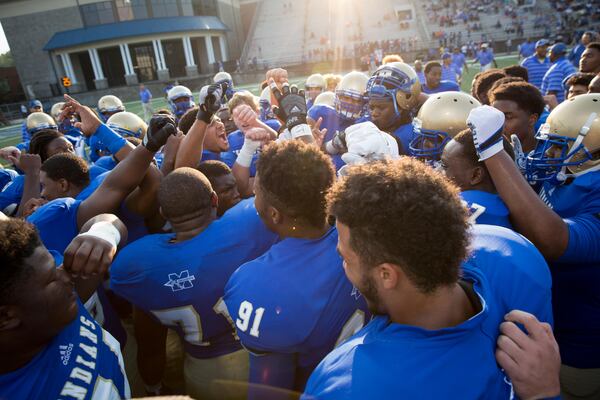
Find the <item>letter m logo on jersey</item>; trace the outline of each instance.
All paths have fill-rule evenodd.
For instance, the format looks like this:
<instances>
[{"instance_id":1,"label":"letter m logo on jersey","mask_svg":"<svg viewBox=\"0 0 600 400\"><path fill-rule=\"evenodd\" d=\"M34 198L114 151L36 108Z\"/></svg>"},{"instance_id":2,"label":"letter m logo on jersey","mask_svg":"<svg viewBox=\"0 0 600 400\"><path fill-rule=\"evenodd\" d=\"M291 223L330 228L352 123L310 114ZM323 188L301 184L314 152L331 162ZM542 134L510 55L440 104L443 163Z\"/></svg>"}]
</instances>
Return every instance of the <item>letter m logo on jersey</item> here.
<instances>
[{"instance_id":1,"label":"letter m logo on jersey","mask_svg":"<svg viewBox=\"0 0 600 400\"><path fill-rule=\"evenodd\" d=\"M176 273L172 273L168 275L168 282L163 285L169 287L170 287L173 292L192 288L193 286L192 281L196 279L194 275L190 275L188 270L184 270L178 274Z\"/></svg>"}]
</instances>

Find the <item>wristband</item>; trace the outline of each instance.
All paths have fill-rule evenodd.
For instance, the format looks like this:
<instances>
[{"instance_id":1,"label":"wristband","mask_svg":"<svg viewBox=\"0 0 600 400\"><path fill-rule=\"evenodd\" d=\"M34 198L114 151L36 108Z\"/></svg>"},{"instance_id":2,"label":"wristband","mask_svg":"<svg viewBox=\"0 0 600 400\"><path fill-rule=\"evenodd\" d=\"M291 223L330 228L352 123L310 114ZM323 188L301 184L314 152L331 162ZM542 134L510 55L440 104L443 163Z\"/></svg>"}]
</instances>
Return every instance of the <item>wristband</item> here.
<instances>
[{"instance_id":1,"label":"wristband","mask_svg":"<svg viewBox=\"0 0 600 400\"><path fill-rule=\"evenodd\" d=\"M307 124L303 123L295 126L290 129L290 132L293 139L297 139L301 137L310 136L312 136L312 132L310 128Z\"/></svg>"},{"instance_id":2,"label":"wristband","mask_svg":"<svg viewBox=\"0 0 600 400\"><path fill-rule=\"evenodd\" d=\"M116 154L121 148L125 146L127 142L126 139L121 136L104 124L100 124L96 131L93 134L103 145L107 147L111 154Z\"/></svg>"},{"instance_id":3,"label":"wristband","mask_svg":"<svg viewBox=\"0 0 600 400\"><path fill-rule=\"evenodd\" d=\"M106 241L110 244L115 248L117 247L121 239L121 236L117 228L111 223L107 221L101 221L93 224L91 228L86 232L80 234L77 236L92 236Z\"/></svg>"},{"instance_id":4,"label":"wristband","mask_svg":"<svg viewBox=\"0 0 600 400\"><path fill-rule=\"evenodd\" d=\"M260 142L248 139L245 139L243 145L238 154L235 162L243 167L249 168L252 162L255 153L260 146Z\"/></svg>"}]
</instances>

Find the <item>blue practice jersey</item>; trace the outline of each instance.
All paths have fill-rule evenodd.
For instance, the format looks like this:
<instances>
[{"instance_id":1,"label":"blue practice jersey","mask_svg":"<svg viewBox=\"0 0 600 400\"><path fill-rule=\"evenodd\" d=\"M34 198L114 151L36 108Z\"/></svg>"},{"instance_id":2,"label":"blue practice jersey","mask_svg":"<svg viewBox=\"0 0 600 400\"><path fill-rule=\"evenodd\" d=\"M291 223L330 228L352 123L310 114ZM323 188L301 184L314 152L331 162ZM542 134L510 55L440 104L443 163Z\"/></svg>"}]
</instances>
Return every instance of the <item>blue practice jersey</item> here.
<instances>
[{"instance_id":1,"label":"blue practice jersey","mask_svg":"<svg viewBox=\"0 0 600 400\"><path fill-rule=\"evenodd\" d=\"M19 205L21 200L24 187L24 182L25 178L24 175L18 175L11 181L5 184L0 194L0 211L1 211L10 205L15 204Z\"/></svg>"},{"instance_id":2,"label":"blue practice jersey","mask_svg":"<svg viewBox=\"0 0 600 400\"><path fill-rule=\"evenodd\" d=\"M587 173L576 178L568 185L552 186L549 182L543 185L540 192L540 198L562 218L568 226L569 236L568 246L565 252L557 261L550 263L553 280L553 300L555 327L555 335L560 347L562 363L578 368L600 368L600 186L600 171Z\"/></svg>"},{"instance_id":3,"label":"blue practice jersey","mask_svg":"<svg viewBox=\"0 0 600 400\"><path fill-rule=\"evenodd\" d=\"M233 275L226 286L224 299L231 317L235 322L238 334L243 345L253 353L250 363L250 382L282 387L302 391L309 375L321 359L339 343L362 327L365 320L366 304L358 292L346 278L340 257L336 250L338 236L336 228L331 228L323 237L313 240L287 238L272 247L267 253L255 260L241 266ZM286 365L285 369L291 371L290 376L276 378L267 371L281 366L265 365L261 358L261 353L267 353L274 358L279 354L290 355L292 366Z\"/></svg>"},{"instance_id":4,"label":"blue practice jersey","mask_svg":"<svg viewBox=\"0 0 600 400\"><path fill-rule=\"evenodd\" d=\"M429 88L426 83L422 85L422 90L424 93L431 94L450 91L460 91L460 89L459 85L455 82L446 80L442 80L441 82L440 80L439 86L435 88Z\"/></svg>"},{"instance_id":5,"label":"blue practice jersey","mask_svg":"<svg viewBox=\"0 0 600 400\"><path fill-rule=\"evenodd\" d=\"M411 155L410 149L410 145L411 141L415 138L416 134L412 122L400 126L391 134L401 143L402 149L400 149L400 154Z\"/></svg>"},{"instance_id":6,"label":"blue practice jersey","mask_svg":"<svg viewBox=\"0 0 600 400\"><path fill-rule=\"evenodd\" d=\"M43 243L48 250L53 250L63 254L66 248L79 231L77 220L77 212L82 200L76 200L72 198L60 198L49 202L37 209L34 213L27 217L27 221L35 225L38 230L41 239Z\"/></svg>"},{"instance_id":7,"label":"blue practice jersey","mask_svg":"<svg viewBox=\"0 0 600 400\"><path fill-rule=\"evenodd\" d=\"M470 212L470 222L478 224L483 224L501 226L512 229L512 226L509 220L509 211L499 195L477 190L470 190L461 192L461 196Z\"/></svg>"},{"instance_id":8,"label":"blue practice jersey","mask_svg":"<svg viewBox=\"0 0 600 400\"><path fill-rule=\"evenodd\" d=\"M492 284L480 270L464 270L463 280L472 284L481 305L481 311L457 326L436 330L430 330L394 323L386 316L377 316L367 326L327 355L312 374L305 389L304 399L477 399L510 399L511 386L496 362L494 353L498 328L505 314L495 305Z\"/></svg>"},{"instance_id":9,"label":"blue practice jersey","mask_svg":"<svg viewBox=\"0 0 600 400\"><path fill-rule=\"evenodd\" d=\"M97 159L97 160L94 164L94 165L105 169L109 171L113 169L117 166L118 161L111 155L109 156L103 156Z\"/></svg>"},{"instance_id":10,"label":"blue practice jersey","mask_svg":"<svg viewBox=\"0 0 600 400\"><path fill-rule=\"evenodd\" d=\"M18 176L18 174L16 171L9 169L4 169L0 167L0 191L2 191L12 180Z\"/></svg>"},{"instance_id":11,"label":"blue practice jersey","mask_svg":"<svg viewBox=\"0 0 600 400\"><path fill-rule=\"evenodd\" d=\"M214 221L196 237L183 242L173 243L174 234L161 234L147 236L125 247L118 255L111 268L111 289L117 294L142 309L165 325L174 328L184 340L185 351L195 358L211 358L239 350L240 346L228 317L223 299L224 287L232 273L242 264L263 254L277 240L277 236L268 230L256 212L252 199L247 199L236 205L219 219Z\"/></svg>"},{"instance_id":12,"label":"blue practice jersey","mask_svg":"<svg viewBox=\"0 0 600 400\"><path fill-rule=\"evenodd\" d=\"M83 306L79 304L78 316L68 325L38 354L25 366L15 371L0 376L0 399L79 399L84 400L102 399L113 400L130 398L130 391L118 342L89 315Z\"/></svg>"}]
</instances>

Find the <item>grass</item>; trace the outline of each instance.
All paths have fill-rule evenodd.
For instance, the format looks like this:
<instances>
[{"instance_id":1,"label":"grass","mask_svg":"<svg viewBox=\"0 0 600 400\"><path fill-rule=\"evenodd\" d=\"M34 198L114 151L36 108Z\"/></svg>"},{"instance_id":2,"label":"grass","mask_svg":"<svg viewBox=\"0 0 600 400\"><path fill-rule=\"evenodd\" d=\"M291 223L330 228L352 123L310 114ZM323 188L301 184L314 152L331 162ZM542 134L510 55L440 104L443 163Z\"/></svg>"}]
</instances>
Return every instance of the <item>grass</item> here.
<instances>
[{"instance_id":1,"label":"grass","mask_svg":"<svg viewBox=\"0 0 600 400\"><path fill-rule=\"evenodd\" d=\"M21 124L0 128L0 148L18 144L21 140ZM469 64L469 71L464 73L461 87L463 91L470 92L471 84L473 77L479 70L479 65L473 65ZM126 110L143 117L143 111L140 101L133 101L125 103ZM514 56L505 56L497 58L498 67L500 68L518 63L517 55ZM153 109L156 110L169 107L165 99L161 98L153 98L152 103ZM255 84L243 85L235 87L238 89L250 90L254 95L260 95L258 88L258 83ZM301 85L307 76L293 77L290 81L293 84Z\"/></svg>"}]
</instances>

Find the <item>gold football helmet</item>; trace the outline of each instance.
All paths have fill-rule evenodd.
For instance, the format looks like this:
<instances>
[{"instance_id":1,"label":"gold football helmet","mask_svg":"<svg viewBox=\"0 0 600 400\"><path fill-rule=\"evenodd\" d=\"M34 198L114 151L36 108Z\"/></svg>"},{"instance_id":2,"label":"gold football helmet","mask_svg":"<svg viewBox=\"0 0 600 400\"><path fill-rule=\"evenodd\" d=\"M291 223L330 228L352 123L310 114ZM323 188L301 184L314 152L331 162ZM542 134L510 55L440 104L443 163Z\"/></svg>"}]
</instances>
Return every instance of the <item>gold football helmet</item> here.
<instances>
[{"instance_id":1,"label":"gold football helmet","mask_svg":"<svg viewBox=\"0 0 600 400\"><path fill-rule=\"evenodd\" d=\"M59 103L55 103L51 108L50 115L55 119L53 120L58 121L58 117L59 117L62 111L62 109L65 103L63 102L57 102Z\"/></svg>"},{"instance_id":2,"label":"gold football helmet","mask_svg":"<svg viewBox=\"0 0 600 400\"><path fill-rule=\"evenodd\" d=\"M314 100L321 93L325 90L326 86L326 82L323 76L317 73L318 74L313 74L308 77L305 84L306 95L307 99Z\"/></svg>"},{"instance_id":3,"label":"gold football helmet","mask_svg":"<svg viewBox=\"0 0 600 400\"><path fill-rule=\"evenodd\" d=\"M105 95L99 99L97 107L103 121L107 122L110 117L115 114L126 110L121 100L117 97L113 95Z\"/></svg>"},{"instance_id":4,"label":"gold football helmet","mask_svg":"<svg viewBox=\"0 0 600 400\"><path fill-rule=\"evenodd\" d=\"M316 97L313 105L317 105L321 104L331 106L329 107L334 107L335 105L335 94L331 92L323 92Z\"/></svg>"},{"instance_id":5,"label":"gold football helmet","mask_svg":"<svg viewBox=\"0 0 600 400\"><path fill-rule=\"evenodd\" d=\"M564 101L552 111L536 135L537 143L536 148L528 155L526 163L526 176L528 180L533 181L553 180L562 181L569 177L578 176L588 172L600 170L600 94L583 94Z\"/></svg>"},{"instance_id":6,"label":"gold football helmet","mask_svg":"<svg viewBox=\"0 0 600 400\"><path fill-rule=\"evenodd\" d=\"M43 112L34 112L29 115L26 120L26 126L27 132L31 135L33 135L39 131L45 129L51 129L58 130L57 125L54 119L49 115Z\"/></svg>"},{"instance_id":7,"label":"gold football helmet","mask_svg":"<svg viewBox=\"0 0 600 400\"><path fill-rule=\"evenodd\" d=\"M342 78L335 92L335 107L338 114L343 118L349 120L355 120L361 117L365 111L366 101L365 93L367 86L368 76L361 72L357 71L351 71Z\"/></svg>"},{"instance_id":8,"label":"gold football helmet","mask_svg":"<svg viewBox=\"0 0 600 400\"><path fill-rule=\"evenodd\" d=\"M133 113L124 111L126 112L120 112L111 116L107 122L107 126L122 136L125 137L131 136L142 139L145 135L147 130L147 124L140 117Z\"/></svg>"},{"instance_id":9,"label":"gold football helmet","mask_svg":"<svg viewBox=\"0 0 600 400\"><path fill-rule=\"evenodd\" d=\"M217 73L216 73L213 78L213 82L217 83L216 82L224 80L231 82L232 82L232 76L228 73L224 71L222 71Z\"/></svg>"},{"instance_id":10,"label":"gold football helmet","mask_svg":"<svg viewBox=\"0 0 600 400\"><path fill-rule=\"evenodd\" d=\"M401 110L412 112L416 109L419 103L419 96L421 92L421 86L416 73L410 65L402 62L394 62L380 66L369 80L367 87L367 92L369 99L383 99L390 98L395 100L394 105L396 113L398 116Z\"/></svg>"}]
</instances>

